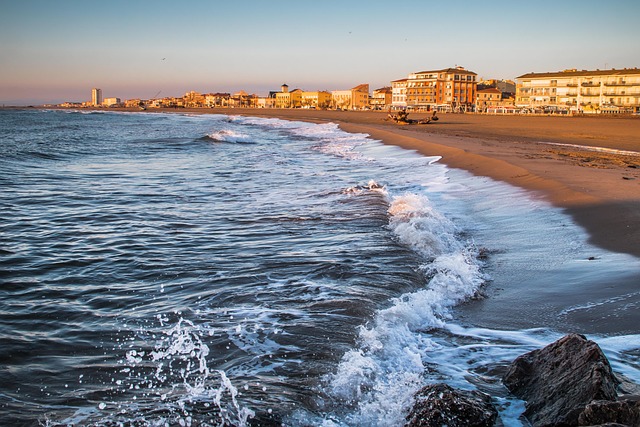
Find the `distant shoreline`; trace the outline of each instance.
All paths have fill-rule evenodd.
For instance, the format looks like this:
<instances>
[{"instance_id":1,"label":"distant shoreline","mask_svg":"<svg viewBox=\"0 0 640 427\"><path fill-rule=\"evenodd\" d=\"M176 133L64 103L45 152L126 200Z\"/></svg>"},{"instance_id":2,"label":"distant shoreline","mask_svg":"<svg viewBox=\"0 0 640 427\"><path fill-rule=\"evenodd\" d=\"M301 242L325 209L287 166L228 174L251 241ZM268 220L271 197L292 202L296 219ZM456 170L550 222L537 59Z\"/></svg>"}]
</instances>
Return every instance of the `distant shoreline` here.
<instances>
[{"instance_id":1,"label":"distant shoreline","mask_svg":"<svg viewBox=\"0 0 640 427\"><path fill-rule=\"evenodd\" d=\"M319 123L334 122L347 132L365 133L382 142L413 150L428 156L442 156L441 162L451 167L463 169L479 176L485 176L529 190L566 211L576 222L587 230L593 244L612 251L627 253L640 258L640 157L633 154L640 151L640 118L631 116L608 117L600 115L596 117L482 115L478 114L440 114L440 121L426 125L401 125L385 120L387 113L380 111L359 112L330 110L225 108L213 109L149 109L101 108L100 111L115 111L235 115L278 118ZM411 113L410 118L419 119L426 118L428 113ZM606 148L605 152L583 149L579 146ZM615 150L630 152L626 154L616 154Z\"/></svg>"}]
</instances>

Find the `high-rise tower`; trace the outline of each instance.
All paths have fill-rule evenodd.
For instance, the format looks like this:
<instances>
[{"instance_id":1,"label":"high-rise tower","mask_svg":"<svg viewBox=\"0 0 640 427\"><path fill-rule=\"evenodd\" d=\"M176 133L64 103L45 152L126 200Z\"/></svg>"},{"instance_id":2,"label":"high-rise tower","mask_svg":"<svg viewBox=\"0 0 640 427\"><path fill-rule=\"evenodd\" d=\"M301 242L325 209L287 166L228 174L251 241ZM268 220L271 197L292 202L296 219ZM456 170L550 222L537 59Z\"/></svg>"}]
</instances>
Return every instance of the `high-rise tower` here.
<instances>
[{"instance_id":1,"label":"high-rise tower","mask_svg":"<svg viewBox=\"0 0 640 427\"><path fill-rule=\"evenodd\" d=\"M98 106L102 105L103 100L102 95L102 90L98 88L93 88L92 91L92 103L94 106Z\"/></svg>"}]
</instances>

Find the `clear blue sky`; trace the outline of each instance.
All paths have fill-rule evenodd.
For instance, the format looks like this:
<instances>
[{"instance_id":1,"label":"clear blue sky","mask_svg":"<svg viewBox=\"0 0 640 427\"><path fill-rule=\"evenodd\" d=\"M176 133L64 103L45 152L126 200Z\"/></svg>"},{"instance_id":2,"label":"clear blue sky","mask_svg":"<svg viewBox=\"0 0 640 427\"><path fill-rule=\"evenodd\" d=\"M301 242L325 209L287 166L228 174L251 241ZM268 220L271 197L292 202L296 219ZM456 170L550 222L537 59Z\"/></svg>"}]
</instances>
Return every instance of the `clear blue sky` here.
<instances>
[{"instance_id":1,"label":"clear blue sky","mask_svg":"<svg viewBox=\"0 0 640 427\"><path fill-rule=\"evenodd\" d=\"M0 105L90 100L91 87L101 87L105 97L149 98L161 91L160 96L180 96L191 89L201 92L234 92L242 90L263 95L285 83L310 91L345 89L368 82L373 90L412 72L461 65L483 77L511 79L528 72L556 71L568 68L592 69L640 67L640 2L636 0L522 1L456 1L242 0L212 1L117 0L0 0Z\"/></svg>"}]
</instances>

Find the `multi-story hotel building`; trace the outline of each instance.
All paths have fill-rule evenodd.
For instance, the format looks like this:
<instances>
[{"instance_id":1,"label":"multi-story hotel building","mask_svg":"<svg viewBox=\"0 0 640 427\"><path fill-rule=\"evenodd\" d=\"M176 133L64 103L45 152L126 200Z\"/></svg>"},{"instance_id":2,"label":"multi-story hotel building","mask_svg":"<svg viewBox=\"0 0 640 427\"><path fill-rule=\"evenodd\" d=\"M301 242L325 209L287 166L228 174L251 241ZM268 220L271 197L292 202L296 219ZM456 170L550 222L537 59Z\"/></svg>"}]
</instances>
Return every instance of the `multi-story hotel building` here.
<instances>
[{"instance_id":1,"label":"multi-story hotel building","mask_svg":"<svg viewBox=\"0 0 640 427\"><path fill-rule=\"evenodd\" d=\"M324 91L303 91L301 94L301 100L302 108L327 108L331 105L332 96L330 92Z\"/></svg>"},{"instance_id":2,"label":"multi-story hotel building","mask_svg":"<svg viewBox=\"0 0 640 427\"><path fill-rule=\"evenodd\" d=\"M103 100L102 95L102 90L98 88L93 88L92 91L92 102L91 102L93 106L98 106L102 105Z\"/></svg>"},{"instance_id":3,"label":"multi-story hotel building","mask_svg":"<svg viewBox=\"0 0 640 427\"><path fill-rule=\"evenodd\" d=\"M275 92L275 108L300 108L302 104L302 89L294 89L293 91L289 91L288 85L284 84L281 87L281 92Z\"/></svg>"},{"instance_id":4,"label":"multi-story hotel building","mask_svg":"<svg viewBox=\"0 0 640 427\"><path fill-rule=\"evenodd\" d=\"M332 103L333 107L348 110L359 110L369 108L369 84L362 84L348 90L332 91Z\"/></svg>"},{"instance_id":5,"label":"multi-story hotel building","mask_svg":"<svg viewBox=\"0 0 640 427\"><path fill-rule=\"evenodd\" d=\"M517 78L516 105L520 107L539 108L549 108L588 113L613 113L636 112L640 111L640 69L617 69L591 71L571 69L559 72L537 73L528 73Z\"/></svg>"},{"instance_id":6,"label":"multi-story hotel building","mask_svg":"<svg viewBox=\"0 0 640 427\"><path fill-rule=\"evenodd\" d=\"M408 79L403 79L395 80L391 82L392 92L392 107L395 109L402 109L406 108L407 104L407 85Z\"/></svg>"},{"instance_id":7,"label":"multi-story hotel building","mask_svg":"<svg viewBox=\"0 0 640 427\"><path fill-rule=\"evenodd\" d=\"M372 91L372 95L370 99L370 105L372 109L379 110L386 109L386 107L392 103L392 87L381 87L383 88L376 89Z\"/></svg>"},{"instance_id":8,"label":"multi-story hotel building","mask_svg":"<svg viewBox=\"0 0 640 427\"><path fill-rule=\"evenodd\" d=\"M409 74L406 80L397 80L392 82L392 87L398 87L394 92L393 106L402 107L402 103L406 103L406 107L410 108L432 110L432 109L466 111L473 110L476 100L477 74L460 67L437 70L423 71ZM406 83L406 88L401 87Z\"/></svg>"}]
</instances>

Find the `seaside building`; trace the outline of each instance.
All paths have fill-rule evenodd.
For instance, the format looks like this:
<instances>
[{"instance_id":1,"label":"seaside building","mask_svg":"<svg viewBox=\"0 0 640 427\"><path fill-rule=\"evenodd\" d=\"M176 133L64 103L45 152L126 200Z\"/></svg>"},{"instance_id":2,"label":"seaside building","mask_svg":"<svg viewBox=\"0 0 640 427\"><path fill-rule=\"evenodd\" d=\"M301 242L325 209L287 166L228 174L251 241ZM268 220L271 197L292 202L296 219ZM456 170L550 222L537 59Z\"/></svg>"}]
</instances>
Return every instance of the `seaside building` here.
<instances>
[{"instance_id":1,"label":"seaside building","mask_svg":"<svg viewBox=\"0 0 640 427\"><path fill-rule=\"evenodd\" d=\"M91 104L94 106L101 106L103 102L102 94L102 90L98 88L93 88L92 91L92 99Z\"/></svg>"},{"instance_id":2,"label":"seaside building","mask_svg":"<svg viewBox=\"0 0 640 427\"><path fill-rule=\"evenodd\" d=\"M271 94L269 96L256 98L255 103L256 101L255 107L258 108L275 108L275 96Z\"/></svg>"},{"instance_id":3,"label":"seaside building","mask_svg":"<svg viewBox=\"0 0 640 427\"><path fill-rule=\"evenodd\" d=\"M516 84L514 81L510 80L489 79L487 80L479 81L477 85L478 90L489 88L496 88L500 90L503 94L510 93L515 95L516 89Z\"/></svg>"},{"instance_id":4,"label":"seaside building","mask_svg":"<svg viewBox=\"0 0 640 427\"><path fill-rule=\"evenodd\" d=\"M300 108L302 104L302 89L296 89L289 91L288 85L284 84L281 87L281 92L275 92L275 108Z\"/></svg>"},{"instance_id":5,"label":"seaside building","mask_svg":"<svg viewBox=\"0 0 640 427\"><path fill-rule=\"evenodd\" d=\"M435 109L443 111L472 111L475 107L477 83L476 78L477 74L460 66L453 68L422 71L409 74L406 83L406 108L429 111ZM398 80L394 82L402 82Z\"/></svg>"},{"instance_id":6,"label":"seaside building","mask_svg":"<svg viewBox=\"0 0 640 427\"><path fill-rule=\"evenodd\" d=\"M392 87L385 87L373 90L372 95L370 99L370 107L375 110L384 110L391 105L392 101Z\"/></svg>"},{"instance_id":7,"label":"seaside building","mask_svg":"<svg viewBox=\"0 0 640 427\"><path fill-rule=\"evenodd\" d=\"M210 108L219 107L228 107L231 96L229 93L210 93L205 95L205 106Z\"/></svg>"},{"instance_id":8,"label":"seaside building","mask_svg":"<svg viewBox=\"0 0 640 427\"><path fill-rule=\"evenodd\" d=\"M106 106L107 107L114 107L123 105L121 99L116 97L111 97L109 98L104 98L102 105Z\"/></svg>"},{"instance_id":9,"label":"seaside building","mask_svg":"<svg viewBox=\"0 0 640 427\"><path fill-rule=\"evenodd\" d=\"M625 69L595 70L589 71L585 70L569 69L559 72L529 73L517 77L516 100L516 106L551 111L568 111L582 113L631 113L640 111L640 68L626 68Z\"/></svg>"},{"instance_id":10,"label":"seaside building","mask_svg":"<svg viewBox=\"0 0 640 427\"><path fill-rule=\"evenodd\" d=\"M407 107L406 97L407 91L407 85L408 79L404 79L396 80L391 82L392 92L392 108L397 109L403 109Z\"/></svg>"},{"instance_id":11,"label":"seaside building","mask_svg":"<svg viewBox=\"0 0 640 427\"><path fill-rule=\"evenodd\" d=\"M325 109L330 107L331 104L332 94L326 91L321 91L309 92L305 91L301 93L301 102L302 108L318 108Z\"/></svg>"},{"instance_id":12,"label":"seaside building","mask_svg":"<svg viewBox=\"0 0 640 427\"><path fill-rule=\"evenodd\" d=\"M514 104L515 98L510 93L502 91L496 87L491 87L477 90L475 111L480 113L503 114L515 113L516 111Z\"/></svg>"},{"instance_id":13,"label":"seaside building","mask_svg":"<svg viewBox=\"0 0 640 427\"><path fill-rule=\"evenodd\" d=\"M186 93L183 97L184 101L184 106L190 108L195 108L204 107L205 103L205 97L204 95L194 91L191 91Z\"/></svg>"},{"instance_id":14,"label":"seaside building","mask_svg":"<svg viewBox=\"0 0 640 427\"><path fill-rule=\"evenodd\" d=\"M257 103L257 95L253 94L249 94L242 90L230 96L229 102L229 106L236 108L240 108L255 107Z\"/></svg>"},{"instance_id":15,"label":"seaside building","mask_svg":"<svg viewBox=\"0 0 640 427\"><path fill-rule=\"evenodd\" d=\"M334 108L338 108L344 110L361 110L369 108L369 84L361 84L349 90L344 90L332 91L331 96L332 98L331 103Z\"/></svg>"},{"instance_id":16,"label":"seaside building","mask_svg":"<svg viewBox=\"0 0 640 427\"><path fill-rule=\"evenodd\" d=\"M124 101L124 106L128 108L140 108L145 106L145 101L139 98L135 98L133 99L129 99Z\"/></svg>"}]
</instances>

